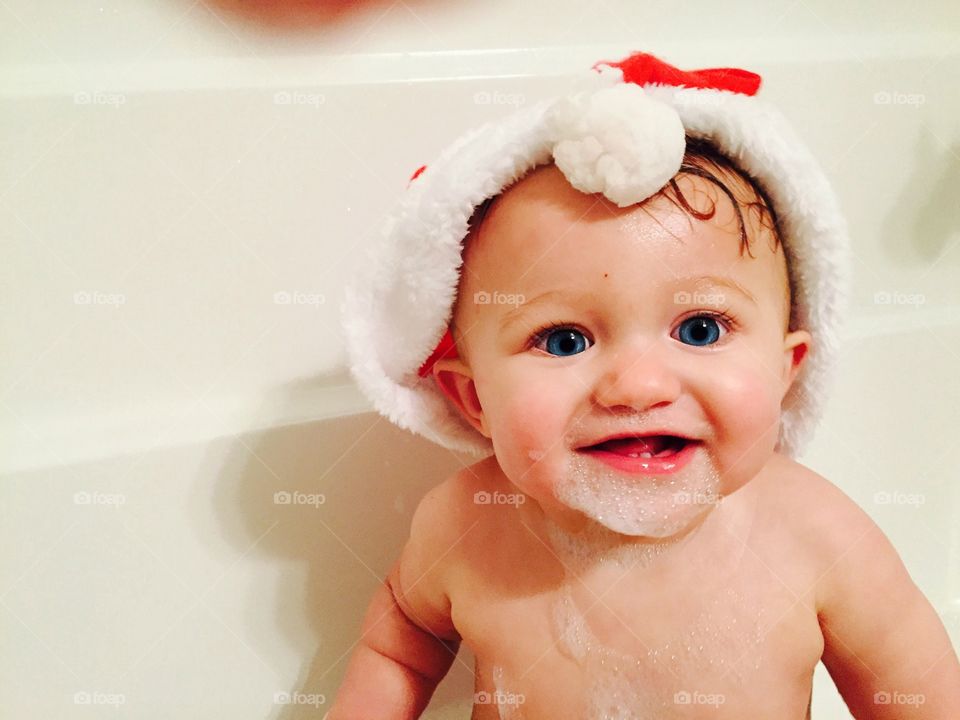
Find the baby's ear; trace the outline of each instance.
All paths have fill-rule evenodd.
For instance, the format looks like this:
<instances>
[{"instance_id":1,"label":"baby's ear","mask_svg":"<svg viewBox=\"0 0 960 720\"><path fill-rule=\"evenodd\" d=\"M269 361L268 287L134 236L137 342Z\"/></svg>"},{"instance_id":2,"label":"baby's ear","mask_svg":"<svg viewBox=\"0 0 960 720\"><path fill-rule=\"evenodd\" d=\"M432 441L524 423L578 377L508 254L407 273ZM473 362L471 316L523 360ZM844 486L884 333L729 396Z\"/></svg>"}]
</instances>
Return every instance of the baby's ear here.
<instances>
[{"instance_id":1,"label":"baby's ear","mask_svg":"<svg viewBox=\"0 0 960 720\"><path fill-rule=\"evenodd\" d=\"M485 437L491 437L487 430L483 410L476 389L471 369L461 358L443 358L436 361L432 368L433 377L444 394L456 406L467 421Z\"/></svg>"},{"instance_id":2,"label":"baby's ear","mask_svg":"<svg viewBox=\"0 0 960 720\"><path fill-rule=\"evenodd\" d=\"M789 391L802 367L813 341L809 332L805 330L796 330L786 334L784 341L783 374L782 372L784 395Z\"/></svg>"}]
</instances>

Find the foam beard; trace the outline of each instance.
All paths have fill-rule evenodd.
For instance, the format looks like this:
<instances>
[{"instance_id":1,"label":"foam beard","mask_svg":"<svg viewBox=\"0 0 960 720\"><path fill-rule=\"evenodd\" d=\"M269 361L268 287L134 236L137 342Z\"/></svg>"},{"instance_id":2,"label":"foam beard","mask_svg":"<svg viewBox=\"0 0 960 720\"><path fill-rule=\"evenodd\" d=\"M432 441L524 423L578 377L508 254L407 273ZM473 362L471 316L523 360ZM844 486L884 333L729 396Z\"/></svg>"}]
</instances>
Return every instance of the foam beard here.
<instances>
[{"instance_id":1,"label":"foam beard","mask_svg":"<svg viewBox=\"0 0 960 720\"><path fill-rule=\"evenodd\" d=\"M570 456L555 486L554 494L558 502L581 512L601 525L622 535L657 538L668 538L684 530L701 515L719 502L720 474L712 457L703 445L699 445L688 464L674 472L661 474L629 473L607 465L586 453L578 452Z\"/></svg>"}]
</instances>

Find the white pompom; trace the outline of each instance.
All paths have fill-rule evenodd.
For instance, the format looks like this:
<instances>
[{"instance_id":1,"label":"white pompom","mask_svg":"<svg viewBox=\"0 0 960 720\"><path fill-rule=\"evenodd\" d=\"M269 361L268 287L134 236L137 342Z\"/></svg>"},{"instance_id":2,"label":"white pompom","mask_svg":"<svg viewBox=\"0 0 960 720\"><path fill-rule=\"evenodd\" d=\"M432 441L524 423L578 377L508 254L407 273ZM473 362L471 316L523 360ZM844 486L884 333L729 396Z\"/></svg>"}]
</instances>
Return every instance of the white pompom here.
<instances>
[{"instance_id":1,"label":"white pompom","mask_svg":"<svg viewBox=\"0 0 960 720\"><path fill-rule=\"evenodd\" d=\"M632 83L624 83L590 93L581 93L558 100L548 111L547 121L554 144L552 157L573 187L585 193L601 193L620 207L626 207L646 199L661 189L679 170L685 149L685 131L679 116L673 108L648 96L641 87Z\"/></svg>"}]
</instances>

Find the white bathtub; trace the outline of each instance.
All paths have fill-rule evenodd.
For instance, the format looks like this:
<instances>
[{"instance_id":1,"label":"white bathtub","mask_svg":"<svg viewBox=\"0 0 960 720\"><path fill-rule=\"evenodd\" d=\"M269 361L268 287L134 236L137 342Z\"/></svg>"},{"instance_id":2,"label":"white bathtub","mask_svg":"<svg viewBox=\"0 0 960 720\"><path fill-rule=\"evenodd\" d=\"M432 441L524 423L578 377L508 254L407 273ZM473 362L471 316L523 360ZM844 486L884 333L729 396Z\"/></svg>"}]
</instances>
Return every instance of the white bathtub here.
<instances>
[{"instance_id":1,"label":"white bathtub","mask_svg":"<svg viewBox=\"0 0 960 720\"><path fill-rule=\"evenodd\" d=\"M0 8L0 99L3 332L0 417L2 583L0 587L0 705L13 717L169 717L296 718L331 703L369 596L402 547L417 500L439 479L468 460L398 430L374 414L347 379L336 315L342 279L408 177L461 129L567 87L569 74L634 49L648 49L681 66L739 65L762 72L766 95L789 115L825 165L847 211L857 255L853 316L836 395L806 462L850 494L886 532L960 644L960 493L957 472L960 228L960 100L954 88L960 65L957 10L920 11L890 2L876 4L868 18L836 3L735 4L720 11L665 5L557 3L365 6L297 34L231 13L231 3L78 3L49 13L27 0L7 0ZM435 696L426 717L469 717L472 660L465 649ZM850 717L822 667L816 677L813 718Z\"/></svg>"}]
</instances>

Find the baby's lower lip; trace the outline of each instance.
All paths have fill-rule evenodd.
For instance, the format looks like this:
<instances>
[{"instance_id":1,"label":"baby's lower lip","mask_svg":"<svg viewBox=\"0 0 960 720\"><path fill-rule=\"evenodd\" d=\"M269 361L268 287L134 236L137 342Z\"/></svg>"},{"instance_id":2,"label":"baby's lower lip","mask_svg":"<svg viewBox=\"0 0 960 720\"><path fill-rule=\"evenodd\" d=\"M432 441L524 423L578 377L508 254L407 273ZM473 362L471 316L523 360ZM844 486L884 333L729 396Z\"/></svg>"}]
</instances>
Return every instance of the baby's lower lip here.
<instances>
[{"instance_id":1,"label":"baby's lower lip","mask_svg":"<svg viewBox=\"0 0 960 720\"><path fill-rule=\"evenodd\" d=\"M659 457L645 457L625 455L594 447L582 449L578 451L601 461L614 468L628 473L645 474L668 474L679 470L689 463L700 444L698 441L687 441L676 453Z\"/></svg>"}]
</instances>

